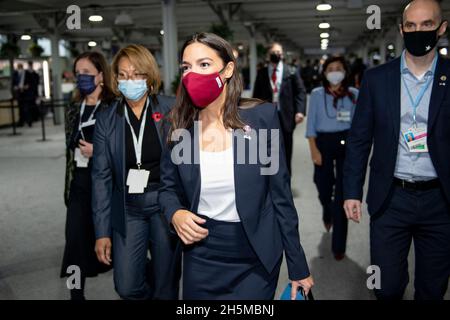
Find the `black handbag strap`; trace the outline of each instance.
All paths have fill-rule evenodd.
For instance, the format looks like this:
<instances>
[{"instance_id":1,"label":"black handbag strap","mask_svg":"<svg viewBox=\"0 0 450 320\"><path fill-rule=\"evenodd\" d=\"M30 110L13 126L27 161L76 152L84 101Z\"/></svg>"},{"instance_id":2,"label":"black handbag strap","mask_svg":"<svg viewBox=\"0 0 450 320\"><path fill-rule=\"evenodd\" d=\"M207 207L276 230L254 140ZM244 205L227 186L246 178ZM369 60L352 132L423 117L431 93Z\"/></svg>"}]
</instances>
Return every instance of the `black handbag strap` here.
<instances>
[{"instance_id":1,"label":"black handbag strap","mask_svg":"<svg viewBox=\"0 0 450 320\"><path fill-rule=\"evenodd\" d=\"M312 290L309 290L308 295L305 295L304 289L301 286L300 289L301 293L305 300L315 300L313 294L312 295Z\"/></svg>"}]
</instances>

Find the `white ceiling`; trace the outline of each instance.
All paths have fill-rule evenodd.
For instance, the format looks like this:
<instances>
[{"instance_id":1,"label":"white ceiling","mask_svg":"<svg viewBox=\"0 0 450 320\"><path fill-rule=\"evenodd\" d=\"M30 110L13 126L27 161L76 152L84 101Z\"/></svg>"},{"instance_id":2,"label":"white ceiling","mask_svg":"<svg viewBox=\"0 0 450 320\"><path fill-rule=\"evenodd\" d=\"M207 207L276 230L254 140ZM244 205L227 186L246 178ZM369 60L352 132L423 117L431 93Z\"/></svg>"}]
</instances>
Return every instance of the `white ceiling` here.
<instances>
[{"instance_id":1,"label":"white ceiling","mask_svg":"<svg viewBox=\"0 0 450 320\"><path fill-rule=\"evenodd\" d=\"M333 7L331 11L320 13L315 8L319 1L313 0L211 0L213 6L220 6L226 10L238 8L229 23L234 33L234 43L246 43L250 35L243 22L252 22L256 28L258 42L265 43L271 38L280 41L292 50L303 49L315 49L320 47L319 35L322 31L317 27L323 20L331 23L330 47L347 48L372 35L379 34L379 31L370 31L366 30L366 7L376 3L382 10L382 29L385 31L392 26L407 1L397 0L328 0ZM15 33L20 34L26 31L36 35L44 35L49 32L37 20L43 20L54 15L57 10L63 18L67 7L73 3L81 7L82 27L81 31L69 31L65 29L65 24L59 29L63 37L79 41L110 39L114 36L123 36L126 42L137 42L156 47L161 46L161 37L158 31L162 29L162 12L160 0L90 0L0 0L0 33ZM212 23L220 23L219 19L206 0L178 0L176 6L176 16L178 27L178 37L181 41L196 31L208 31ZM121 10L125 10L133 17L134 25L128 28L115 28L117 32L113 31L115 17ZM99 23L89 23L88 16L94 11L88 7L93 4L101 6L99 12L105 19ZM443 2L443 8L450 11L450 5ZM359 4L363 4L355 8L350 8L352 4Z\"/></svg>"}]
</instances>

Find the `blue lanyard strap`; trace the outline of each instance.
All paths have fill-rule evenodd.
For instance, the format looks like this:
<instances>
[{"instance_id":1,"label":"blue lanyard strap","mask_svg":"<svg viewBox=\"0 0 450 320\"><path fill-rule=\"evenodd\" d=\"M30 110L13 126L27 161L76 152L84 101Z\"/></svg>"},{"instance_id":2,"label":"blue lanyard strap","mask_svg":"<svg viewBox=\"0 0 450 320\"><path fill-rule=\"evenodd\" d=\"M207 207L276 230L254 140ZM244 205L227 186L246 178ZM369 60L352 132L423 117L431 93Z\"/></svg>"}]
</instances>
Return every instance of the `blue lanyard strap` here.
<instances>
[{"instance_id":1,"label":"blue lanyard strap","mask_svg":"<svg viewBox=\"0 0 450 320\"><path fill-rule=\"evenodd\" d=\"M416 112L419 105L423 97L428 89L430 85L433 81L434 76L437 62L437 56L436 56L433 62L432 68L433 72L431 76L429 76L426 82L422 87L419 93L416 98L416 100L414 100L407 84L405 80L405 78L403 74L404 64L404 58L401 59L401 72L402 72L401 76L404 86L409 98L411 105L413 109L413 124L415 128L417 125L416 116Z\"/></svg>"}]
</instances>

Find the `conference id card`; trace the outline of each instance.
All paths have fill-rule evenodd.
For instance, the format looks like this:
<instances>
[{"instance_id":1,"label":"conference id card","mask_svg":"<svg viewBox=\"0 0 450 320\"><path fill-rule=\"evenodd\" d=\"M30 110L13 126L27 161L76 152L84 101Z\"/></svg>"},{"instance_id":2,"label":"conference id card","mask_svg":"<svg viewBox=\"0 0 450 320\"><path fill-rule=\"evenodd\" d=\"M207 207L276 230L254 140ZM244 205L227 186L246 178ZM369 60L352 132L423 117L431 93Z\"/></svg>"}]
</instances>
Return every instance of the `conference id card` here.
<instances>
[{"instance_id":1,"label":"conference id card","mask_svg":"<svg viewBox=\"0 0 450 320\"><path fill-rule=\"evenodd\" d=\"M421 127L415 128L413 127L402 133L409 150L409 152L416 153L424 153L428 152L427 137L427 128L425 127Z\"/></svg>"},{"instance_id":2,"label":"conference id card","mask_svg":"<svg viewBox=\"0 0 450 320\"><path fill-rule=\"evenodd\" d=\"M337 121L344 122L350 122L351 120L351 111L338 111L337 114Z\"/></svg>"},{"instance_id":3,"label":"conference id card","mask_svg":"<svg viewBox=\"0 0 450 320\"><path fill-rule=\"evenodd\" d=\"M82 154L80 148L76 148L75 151L74 159L78 168L87 168L89 163L89 158L88 158L83 155Z\"/></svg>"},{"instance_id":4,"label":"conference id card","mask_svg":"<svg viewBox=\"0 0 450 320\"><path fill-rule=\"evenodd\" d=\"M275 105L276 104L279 102L279 95L278 91L274 91L273 93L273 97L272 101Z\"/></svg>"},{"instance_id":5,"label":"conference id card","mask_svg":"<svg viewBox=\"0 0 450 320\"><path fill-rule=\"evenodd\" d=\"M149 170L139 169L130 169L128 173L127 181L126 183L129 188L128 193L131 194L140 194L144 193L144 190L147 186L148 181L150 173L150 171Z\"/></svg>"}]
</instances>

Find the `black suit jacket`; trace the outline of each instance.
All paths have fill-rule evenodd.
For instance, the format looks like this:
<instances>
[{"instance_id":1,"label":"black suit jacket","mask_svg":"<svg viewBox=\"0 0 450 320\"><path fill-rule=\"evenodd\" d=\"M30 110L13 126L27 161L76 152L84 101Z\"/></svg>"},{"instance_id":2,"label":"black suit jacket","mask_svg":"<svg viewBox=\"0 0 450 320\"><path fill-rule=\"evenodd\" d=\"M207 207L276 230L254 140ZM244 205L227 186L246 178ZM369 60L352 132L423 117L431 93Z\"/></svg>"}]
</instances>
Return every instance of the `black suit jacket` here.
<instances>
[{"instance_id":1,"label":"black suit jacket","mask_svg":"<svg viewBox=\"0 0 450 320\"><path fill-rule=\"evenodd\" d=\"M352 125L347 143L346 158L344 168L344 199L362 199L364 181L366 173L368 158L373 145L373 153L370 162L370 178L367 199L369 214L375 214L380 210L388 197L393 181L399 143L401 103L401 90L400 57L386 64L369 70L364 76ZM429 107L428 126L428 146L431 159L441 183L447 199L450 200L450 62L439 57L437 64Z\"/></svg>"},{"instance_id":2,"label":"black suit jacket","mask_svg":"<svg viewBox=\"0 0 450 320\"><path fill-rule=\"evenodd\" d=\"M242 131L234 131L234 171L236 206L241 220L249 241L265 268L270 273L281 257L284 249L286 256L290 280L299 280L310 276L304 252L300 244L297 212L293 202L290 184L290 178L287 168L282 138L278 130L273 134L268 133L269 141L267 146L271 146L271 139L280 143L278 150L272 149L278 155L279 163L279 168L275 175L261 175L260 168L269 166L258 161L255 165L248 162L240 165L237 160L237 147L243 145L245 149L245 154L249 156L249 148L251 141L259 141L260 133L257 129L279 129L279 121L276 109L272 104L267 103L248 109L240 109L239 114L242 120L252 128L256 130L256 135L250 140L246 138ZM189 153L187 162L179 164L172 163L171 154L172 148L166 147L163 152L161 166L161 177L162 187L159 194L160 205L170 224L176 210L185 209L197 214L201 186L200 164L194 162L195 158L199 160L198 133L191 127L188 136L182 138L187 140Z\"/></svg>"},{"instance_id":3,"label":"black suit jacket","mask_svg":"<svg viewBox=\"0 0 450 320\"><path fill-rule=\"evenodd\" d=\"M124 114L124 101L116 101L112 106L98 113L96 120L93 143L94 147L92 170L92 206L96 238L111 237L113 229L126 237L125 218L126 166L125 155L125 132L126 124ZM169 113L174 103L174 97L157 96L157 101L150 100L152 112L154 113L158 112L164 115L163 119L154 123L156 127L161 146L165 143L168 126L168 122L165 116Z\"/></svg>"},{"instance_id":4,"label":"black suit jacket","mask_svg":"<svg viewBox=\"0 0 450 320\"><path fill-rule=\"evenodd\" d=\"M26 100L30 100L34 99L38 96L39 76L35 71L25 70L24 73L24 81L23 85L28 87L22 91L16 91L17 99ZM15 70L13 77L13 83L15 87L20 85L20 79L19 72Z\"/></svg>"},{"instance_id":5,"label":"black suit jacket","mask_svg":"<svg viewBox=\"0 0 450 320\"><path fill-rule=\"evenodd\" d=\"M301 113L306 115L306 90L302 79L301 79L297 70L283 63L283 75L279 95L279 102L281 110L280 117L281 124L284 130L292 133L296 126L295 119L295 113ZM261 69L260 69L257 75L254 86L253 97L266 101L272 102L273 98L273 94L267 66Z\"/></svg>"}]
</instances>

